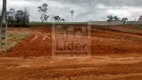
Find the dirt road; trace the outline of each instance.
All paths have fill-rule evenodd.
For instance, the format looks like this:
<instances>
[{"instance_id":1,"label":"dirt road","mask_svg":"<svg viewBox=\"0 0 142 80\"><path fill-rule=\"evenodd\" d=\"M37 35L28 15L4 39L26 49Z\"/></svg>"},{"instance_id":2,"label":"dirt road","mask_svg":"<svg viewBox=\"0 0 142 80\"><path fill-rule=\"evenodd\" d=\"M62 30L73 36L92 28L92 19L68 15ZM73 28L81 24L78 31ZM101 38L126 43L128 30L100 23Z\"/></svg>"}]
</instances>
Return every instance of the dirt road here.
<instances>
[{"instance_id":1,"label":"dirt road","mask_svg":"<svg viewBox=\"0 0 142 80\"><path fill-rule=\"evenodd\" d=\"M142 67L141 69L142 63L142 57L110 57L106 56L100 57L102 56L98 56L90 58L83 59L85 58L63 59L51 59L48 57L29 58L28 59L16 58L0 58L0 80L141 80L142 76Z\"/></svg>"}]
</instances>

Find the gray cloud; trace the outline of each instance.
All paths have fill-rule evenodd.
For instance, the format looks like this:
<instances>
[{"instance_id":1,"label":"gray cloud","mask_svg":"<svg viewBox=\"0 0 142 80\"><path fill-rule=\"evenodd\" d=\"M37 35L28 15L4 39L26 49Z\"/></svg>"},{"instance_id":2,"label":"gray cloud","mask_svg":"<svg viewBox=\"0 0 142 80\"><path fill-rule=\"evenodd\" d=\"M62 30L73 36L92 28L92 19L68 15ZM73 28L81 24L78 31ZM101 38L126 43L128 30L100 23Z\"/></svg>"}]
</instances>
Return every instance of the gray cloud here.
<instances>
[{"instance_id":1,"label":"gray cloud","mask_svg":"<svg viewBox=\"0 0 142 80\"><path fill-rule=\"evenodd\" d=\"M130 20L138 19L141 14L142 16L142 4L141 6L142 0L8 0L8 9L12 8L19 9L24 9L24 7L27 7L31 15L30 17L31 21L40 21L39 17L40 15L41 14L37 12L37 6L42 5L43 2L48 3L48 15L52 16L55 15L59 15L69 21L70 19L70 10L74 9L73 10L75 11L74 16L74 21L79 21L96 20L106 20L107 15L113 14L111 15L117 15L121 17L126 17L130 18ZM2 3L2 0L0 2L1 3ZM1 4L0 6L1 9Z\"/></svg>"},{"instance_id":2,"label":"gray cloud","mask_svg":"<svg viewBox=\"0 0 142 80\"><path fill-rule=\"evenodd\" d=\"M80 4L81 5L90 3L94 5L101 4L103 4L107 6L138 6L142 6L141 4L142 2L142 0L52 0L55 1L62 3L73 4Z\"/></svg>"}]
</instances>

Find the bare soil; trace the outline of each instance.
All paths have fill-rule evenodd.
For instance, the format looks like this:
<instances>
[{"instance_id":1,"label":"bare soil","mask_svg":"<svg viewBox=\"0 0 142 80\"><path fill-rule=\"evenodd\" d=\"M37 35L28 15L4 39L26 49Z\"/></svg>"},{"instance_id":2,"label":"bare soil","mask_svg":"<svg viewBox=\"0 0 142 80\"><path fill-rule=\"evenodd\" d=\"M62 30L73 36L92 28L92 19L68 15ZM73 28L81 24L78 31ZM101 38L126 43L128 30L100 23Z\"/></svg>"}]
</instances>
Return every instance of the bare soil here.
<instances>
[{"instance_id":1,"label":"bare soil","mask_svg":"<svg viewBox=\"0 0 142 80\"><path fill-rule=\"evenodd\" d=\"M142 78L142 46L142 36L138 34L125 33L121 32L101 30L95 29L93 27L91 36L92 38L92 45L91 43L92 49L92 56L88 57L82 57L64 58L60 57L60 58L51 58L52 48L51 28L49 27L43 27L41 28L13 28L8 30L10 31L25 32L29 32L32 36L29 37L14 47L9 50L6 54L1 54L0 57L0 80L141 80Z\"/></svg>"}]
</instances>

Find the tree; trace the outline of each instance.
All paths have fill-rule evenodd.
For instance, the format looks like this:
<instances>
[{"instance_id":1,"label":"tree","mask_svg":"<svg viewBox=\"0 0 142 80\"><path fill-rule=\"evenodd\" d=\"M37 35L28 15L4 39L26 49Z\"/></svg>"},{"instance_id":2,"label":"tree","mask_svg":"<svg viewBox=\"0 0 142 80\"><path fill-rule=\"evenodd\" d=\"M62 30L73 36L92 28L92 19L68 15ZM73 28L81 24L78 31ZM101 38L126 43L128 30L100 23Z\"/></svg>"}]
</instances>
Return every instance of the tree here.
<instances>
[{"instance_id":1,"label":"tree","mask_svg":"<svg viewBox=\"0 0 142 80\"><path fill-rule=\"evenodd\" d=\"M65 19L60 17L61 16L53 16L52 19L56 22L65 21Z\"/></svg>"},{"instance_id":2,"label":"tree","mask_svg":"<svg viewBox=\"0 0 142 80\"><path fill-rule=\"evenodd\" d=\"M53 16L53 20L56 22L57 20L57 22L61 21L61 20L60 16Z\"/></svg>"},{"instance_id":3,"label":"tree","mask_svg":"<svg viewBox=\"0 0 142 80\"><path fill-rule=\"evenodd\" d=\"M28 25L29 21L29 14L27 10L22 11L24 10L18 10L15 15L15 20L17 25L22 25L23 26Z\"/></svg>"},{"instance_id":4,"label":"tree","mask_svg":"<svg viewBox=\"0 0 142 80\"><path fill-rule=\"evenodd\" d=\"M43 18L44 18L44 21L47 21L49 17L49 16L45 14Z\"/></svg>"},{"instance_id":5,"label":"tree","mask_svg":"<svg viewBox=\"0 0 142 80\"><path fill-rule=\"evenodd\" d=\"M120 21L119 17L117 16L115 16L113 17L114 21Z\"/></svg>"},{"instance_id":6,"label":"tree","mask_svg":"<svg viewBox=\"0 0 142 80\"><path fill-rule=\"evenodd\" d=\"M16 24L18 25L22 25L23 21L22 16L23 18L23 13L25 13L21 10L18 10L15 15Z\"/></svg>"},{"instance_id":7,"label":"tree","mask_svg":"<svg viewBox=\"0 0 142 80\"><path fill-rule=\"evenodd\" d=\"M64 17L63 19L62 17L62 21L65 21Z\"/></svg>"},{"instance_id":8,"label":"tree","mask_svg":"<svg viewBox=\"0 0 142 80\"><path fill-rule=\"evenodd\" d=\"M45 3L43 4L41 4L43 5L38 7L39 10L38 10L41 14L40 18L42 22L47 21L47 20L49 16L47 16L47 12L48 8L47 9L48 5Z\"/></svg>"},{"instance_id":9,"label":"tree","mask_svg":"<svg viewBox=\"0 0 142 80\"><path fill-rule=\"evenodd\" d=\"M120 21L120 18L117 16L110 15L106 17L109 19L106 21L110 22L115 21Z\"/></svg>"},{"instance_id":10,"label":"tree","mask_svg":"<svg viewBox=\"0 0 142 80\"><path fill-rule=\"evenodd\" d=\"M111 15L107 16L108 20L107 20L110 24L113 20L113 17L114 16Z\"/></svg>"},{"instance_id":11,"label":"tree","mask_svg":"<svg viewBox=\"0 0 142 80\"><path fill-rule=\"evenodd\" d=\"M23 25L28 25L29 23L29 16L30 16L28 11L26 7L23 12L22 21L23 21Z\"/></svg>"},{"instance_id":12,"label":"tree","mask_svg":"<svg viewBox=\"0 0 142 80\"><path fill-rule=\"evenodd\" d=\"M123 19L122 17L123 24L126 24L126 21L129 19L125 17Z\"/></svg>"},{"instance_id":13,"label":"tree","mask_svg":"<svg viewBox=\"0 0 142 80\"><path fill-rule=\"evenodd\" d=\"M21 26L27 26L29 23L29 13L27 9L25 8L24 10L20 10L14 11L16 10L12 8L8 11L10 12L7 12L8 25L11 26L16 26L14 25Z\"/></svg>"},{"instance_id":14,"label":"tree","mask_svg":"<svg viewBox=\"0 0 142 80\"><path fill-rule=\"evenodd\" d=\"M14 26L15 16L15 9L12 8L8 11L10 12L7 12L8 25L10 26Z\"/></svg>"},{"instance_id":15,"label":"tree","mask_svg":"<svg viewBox=\"0 0 142 80\"><path fill-rule=\"evenodd\" d=\"M138 21L142 21L142 15L141 15L138 20Z\"/></svg>"}]
</instances>

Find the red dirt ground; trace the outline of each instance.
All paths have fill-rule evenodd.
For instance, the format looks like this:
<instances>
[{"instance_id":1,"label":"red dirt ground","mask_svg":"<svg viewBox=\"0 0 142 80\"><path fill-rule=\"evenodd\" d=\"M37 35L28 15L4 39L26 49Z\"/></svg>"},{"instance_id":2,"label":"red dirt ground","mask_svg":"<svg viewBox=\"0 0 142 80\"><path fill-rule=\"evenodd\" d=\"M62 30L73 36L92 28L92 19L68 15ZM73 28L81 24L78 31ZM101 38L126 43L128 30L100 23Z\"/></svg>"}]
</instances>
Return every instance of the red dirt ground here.
<instances>
[{"instance_id":1,"label":"red dirt ground","mask_svg":"<svg viewBox=\"0 0 142 80\"><path fill-rule=\"evenodd\" d=\"M142 53L142 36L132 34L124 33L119 32L105 31L94 29L92 29L92 55L96 55L113 54L127 54L138 53ZM42 29L28 29L28 33L29 31L32 35L32 36L21 43L17 46L11 49L6 56L9 57L23 57L36 56L34 57L43 56L51 56L52 41L51 36L51 29L49 28L46 28ZM20 31L19 29L18 31ZM25 31L27 31L26 29Z\"/></svg>"},{"instance_id":2,"label":"red dirt ground","mask_svg":"<svg viewBox=\"0 0 142 80\"><path fill-rule=\"evenodd\" d=\"M6 56L9 57L22 57L37 56L35 57L42 56L51 56L51 43L52 45L51 41L52 43L51 34L51 30L47 28L46 29L44 28L41 29L37 28L39 29L35 28L37 29L32 29L24 30L22 31L27 31L31 34L33 35L31 36L27 39L25 40L21 43L14 47L10 50L8 52ZM16 30L19 31L21 30Z\"/></svg>"},{"instance_id":3,"label":"red dirt ground","mask_svg":"<svg viewBox=\"0 0 142 80\"><path fill-rule=\"evenodd\" d=\"M51 34L51 30L48 26L48 28L34 28L36 29L31 28L23 29L19 28L19 29L14 29L15 31L17 30L17 32L21 31L22 32L27 31L29 32L33 35L22 42L8 51L8 53L1 55L0 60L0 80L141 80L142 78L142 47L142 37L141 35L126 33L110 31L106 31L102 30L92 29L92 45L91 43L92 49L92 56L88 58L81 57L77 58L66 59L64 58L59 58L51 59L51 47L52 43ZM13 31L13 29L9 30Z\"/></svg>"}]
</instances>

